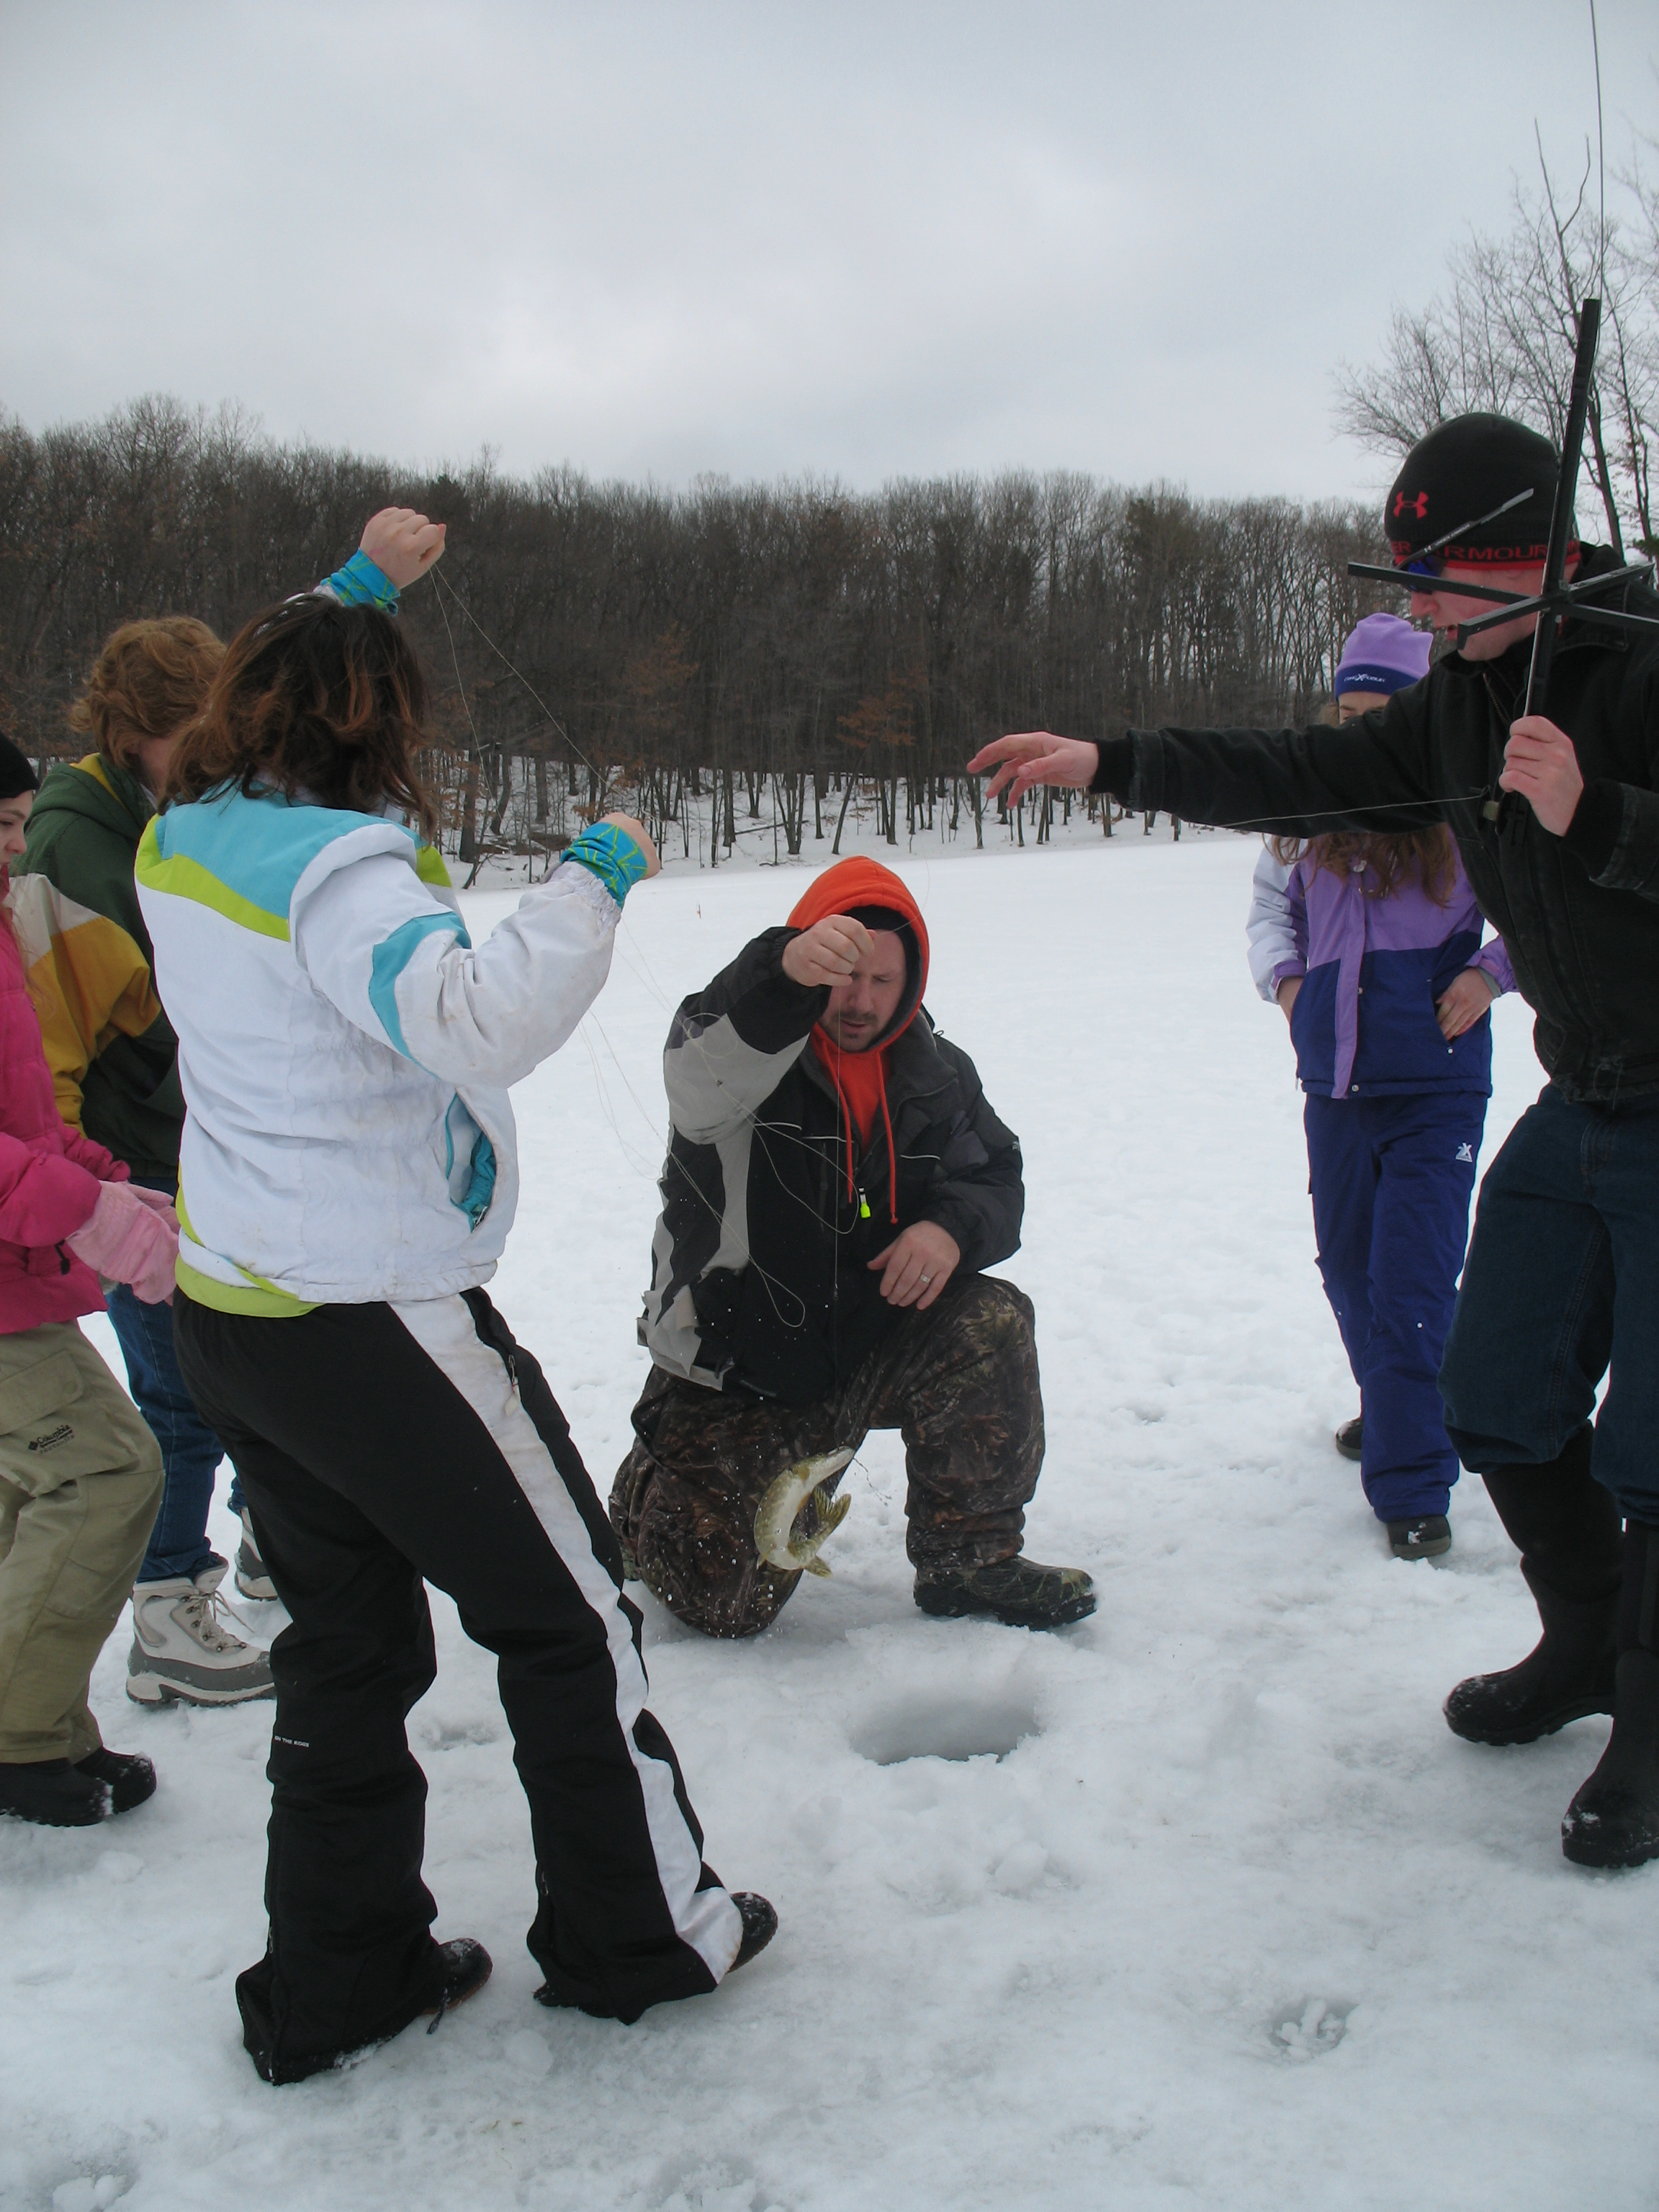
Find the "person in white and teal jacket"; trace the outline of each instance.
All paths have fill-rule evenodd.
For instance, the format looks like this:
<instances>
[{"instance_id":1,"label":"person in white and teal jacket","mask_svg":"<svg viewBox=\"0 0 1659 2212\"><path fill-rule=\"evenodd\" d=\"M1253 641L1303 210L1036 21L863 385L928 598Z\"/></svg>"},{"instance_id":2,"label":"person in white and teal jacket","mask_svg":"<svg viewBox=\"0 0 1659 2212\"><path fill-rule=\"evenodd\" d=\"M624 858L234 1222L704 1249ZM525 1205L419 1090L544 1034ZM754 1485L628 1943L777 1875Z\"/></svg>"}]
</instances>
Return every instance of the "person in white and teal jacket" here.
<instances>
[{"instance_id":1,"label":"person in white and teal jacket","mask_svg":"<svg viewBox=\"0 0 1659 2212\"><path fill-rule=\"evenodd\" d=\"M532 1814L538 1903L528 1943L546 1978L540 2000L629 2021L655 2002L708 1990L771 1936L776 1918L764 1899L726 1891L710 1869L669 1738L647 1710L638 1613L623 1596L619 1549L546 1381L485 1294L516 1209L519 1168L508 1088L565 1042L605 981L624 896L658 865L641 825L614 815L583 831L551 877L475 947L432 839L435 815L414 769L425 702L419 665L387 612L311 594L256 617L231 643L202 716L173 756L167 809L147 827L136 865L139 896L178 1043L183 1097L176 1338L185 1381L240 1468L270 1573L293 1623L275 1643L267 1955L237 1980L246 2046L267 2081L298 2080L478 1988L490 1964L476 1942L434 1942L434 1903L422 1878L424 1779L407 1746L404 1719L435 1672L423 1577L453 1595L468 1634L499 1655L499 1686ZM442 551L443 529L425 523L425 566Z\"/></svg>"}]
</instances>

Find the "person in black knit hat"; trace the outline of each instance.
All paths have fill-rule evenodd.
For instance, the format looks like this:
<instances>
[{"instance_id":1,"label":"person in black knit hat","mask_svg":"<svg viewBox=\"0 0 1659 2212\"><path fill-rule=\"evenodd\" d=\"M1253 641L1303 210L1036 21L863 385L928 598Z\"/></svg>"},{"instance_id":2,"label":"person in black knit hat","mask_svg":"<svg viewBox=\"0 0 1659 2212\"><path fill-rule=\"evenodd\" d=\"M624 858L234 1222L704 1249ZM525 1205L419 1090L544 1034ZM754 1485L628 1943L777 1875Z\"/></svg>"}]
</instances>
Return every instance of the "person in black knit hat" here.
<instances>
[{"instance_id":1,"label":"person in black knit hat","mask_svg":"<svg viewBox=\"0 0 1659 2212\"><path fill-rule=\"evenodd\" d=\"M1453 1731L1477 1743L1522 1744L1590 1713L1613 1716L1612 1739L1563 1820L1564 1852L1589 1867L1629 1867L1659 1856L1659 630L1564 619L1540 712L1523 714L1535 615L1495 625L1441 659L1425 679L1342 729L1134 731L1097 744L1028 732L988 744L968 763L1013 798L1035 783L1083 786L1189 820L1305 837L1333 830L1401 831L1445 820L1482 909L1504 937L1550 1083L1515 1127L1486 1174L1440 1378L1449 1436L1464 1466L1482 1474L1540 1610L1543 1638L1521 1664L1457 1684L1445 1706ZM1458 592L1462 580L1528 593L1539 589L1559 464L1547 440L1505 417L1471 414L1440 426L1413 447L1389 494L1384 519L1397 567L1421 580L1410 611L1448 641L1491 605ZM1604 605L1659 618L1650 583L1611 581ZM1566 574L1593 577L1624 568L1609 549L1572 544Z\"/></svg>"}]
</instances>

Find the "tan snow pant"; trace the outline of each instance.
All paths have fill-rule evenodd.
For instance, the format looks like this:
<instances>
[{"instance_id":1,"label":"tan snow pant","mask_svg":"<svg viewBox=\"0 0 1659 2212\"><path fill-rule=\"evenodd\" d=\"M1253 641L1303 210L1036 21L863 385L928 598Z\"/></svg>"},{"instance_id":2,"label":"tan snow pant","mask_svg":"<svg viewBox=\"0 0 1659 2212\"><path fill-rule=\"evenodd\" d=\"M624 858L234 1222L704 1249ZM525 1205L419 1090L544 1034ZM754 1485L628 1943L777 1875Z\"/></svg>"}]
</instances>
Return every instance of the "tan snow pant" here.
<instances>
[{"instance_id":1,"label":"tan snow pant","mask_svg":"<svg viewBox=\"0 0 1659 2212\"><path fill-rule=\"evenodd\" d=\"M0 1336L0 1764L83 1759L102 1741L86 1698L92 1668L130 1594L161 1499L164 1474L160 1450L149 1429L98 1353L74 1323L58 1323Z\"/></svg>"}]
</instances>

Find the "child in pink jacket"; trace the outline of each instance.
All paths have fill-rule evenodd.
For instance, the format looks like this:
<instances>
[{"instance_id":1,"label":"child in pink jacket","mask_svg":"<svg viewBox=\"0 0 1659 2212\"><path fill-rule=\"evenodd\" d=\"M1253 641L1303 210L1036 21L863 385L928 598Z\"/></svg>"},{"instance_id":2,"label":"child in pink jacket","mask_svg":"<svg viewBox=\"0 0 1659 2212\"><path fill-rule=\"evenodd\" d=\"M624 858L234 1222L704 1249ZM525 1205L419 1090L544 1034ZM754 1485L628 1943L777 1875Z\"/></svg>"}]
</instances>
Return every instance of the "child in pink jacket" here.
<instances>
[{"instance_id":1,"label":"child in pink jacket","mask_svg":"<svg viewBox=\"0 0 1659 2212\"><path fill-rule=\"evenodd\" d=\"M129 1186L125 1167L60 1119L19 945L8 914L0 908L0 1813L54 1826L88 1825L143 1801L155 1788L149 1761L106 1749L87 1702L91 1669L129 1595L161 1493L161 1458L153 1437L77 1325L77 1316L104 1308L99 1277L125 1282L152 1304L171 1297L177 1227L166 1201ZM0 899L9 890L6 863L19 854L37 781L27 759L0 736Z\"/></svg>"}]
</instances>

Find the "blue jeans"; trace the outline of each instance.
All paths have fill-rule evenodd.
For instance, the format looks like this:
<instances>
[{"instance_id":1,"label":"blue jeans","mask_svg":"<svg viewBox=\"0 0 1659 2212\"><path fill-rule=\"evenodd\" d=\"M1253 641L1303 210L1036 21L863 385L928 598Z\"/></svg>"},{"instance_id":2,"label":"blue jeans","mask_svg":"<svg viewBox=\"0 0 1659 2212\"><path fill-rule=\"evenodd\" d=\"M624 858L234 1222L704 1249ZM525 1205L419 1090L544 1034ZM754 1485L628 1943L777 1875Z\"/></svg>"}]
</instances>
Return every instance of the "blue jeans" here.
<instances>
[{"instance_id":1,"label":"blue jeans","mask_svg":"<svg viewBox=\"0 0 1659 2212\"><path fill-rule=\"evenodd\" d=\"M1445 1513L1458 1470L1437 1382L1468 1236L1468 1209L1487 1102L1481 1092L1434 1092L1340 1100L1308 1094L1304 1113L1319 1267L1363 1401L1362 1483L1368 1501L1384 1522Z\"/></svg>"},{"instance_id":2,"label":"blue jeans","mask_svg":"<svg viewBox=\"0 0 1659 2212\"><path fill-rule=\"evenodd\" d=\"M1592 1414L1600 1378L1612 1370L1595 1435L1591 1471L1631 1518L1659 1524L1659 1097L1612 1108L1571 1103L1548 1085L1514 1128L1482 1182L1474 1230L1440 1379L1449 1431L1463 1464L1474 1472L1550 1463Z\"/></svg>"},{"instance_id":3,"label":"blue jeans","mask_svg":"<svg viewBox=\"0 0 1659 2212\"><path fill-rule=\"evenodd\" d=\"M165 1475L161 1503L137 1579L141 1583L194 1576L219 1559L205 1534L218 1464L225 1455L218 1437L197 1413L176 1361L172 1306L143 1303L127 1285L115 1285L106 1294L108 1315L121 1346L132 1396L161 1449ZM234 1472L229 1502L233 1514L243 1509L240 1481Z\"/></svg>"}]
</instances>

